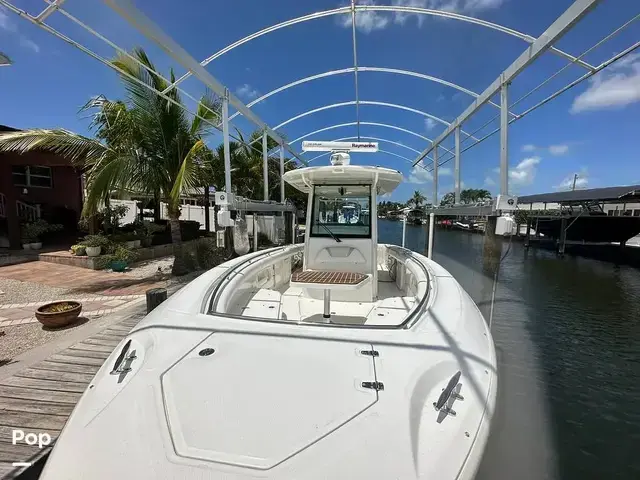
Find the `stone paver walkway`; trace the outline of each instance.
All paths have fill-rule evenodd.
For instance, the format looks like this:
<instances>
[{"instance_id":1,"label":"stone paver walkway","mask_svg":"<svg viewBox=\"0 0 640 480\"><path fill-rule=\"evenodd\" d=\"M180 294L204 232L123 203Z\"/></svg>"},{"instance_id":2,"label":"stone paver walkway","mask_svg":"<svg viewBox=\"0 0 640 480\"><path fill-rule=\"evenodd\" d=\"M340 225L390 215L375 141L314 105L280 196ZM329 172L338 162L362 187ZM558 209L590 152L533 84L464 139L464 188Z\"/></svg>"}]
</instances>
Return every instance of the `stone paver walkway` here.
<instances>
[{"instance_id":1,"label":"stone paver walkway","mask_svg":"<svg viewBox=\"0 0 640 480\"><path fill-rule=\"evenodd\" d=\"M135 295L142 295L147 290L151 288L166 287L166 281L159 281L152 277L144 279L133 278L124 273L118 273L99 271L59 264L55 264L41 261L32 262L0 267L0 278L8 278L27 282L38 283L54 287L67 288L73 295L82 294L86 297L91 294L112 296Z\"/></svg>"},{"instance_id":2,"label":"stone paver walkway","mask_svg":"<svg viewBox=\"0 0 640 480\"><path fill-rule=\"evenodd\" d=\"M80 302L84 305L80 316L87 317L94 317L112 313L127 307L136 300L145 295L122 295L120 296L95 296L79 298L72 299ZM0 328L37 322L38 321L34 315L35 308L47 302L32 302L28 303L0 305Z\"/></svg>"}]
</instances>

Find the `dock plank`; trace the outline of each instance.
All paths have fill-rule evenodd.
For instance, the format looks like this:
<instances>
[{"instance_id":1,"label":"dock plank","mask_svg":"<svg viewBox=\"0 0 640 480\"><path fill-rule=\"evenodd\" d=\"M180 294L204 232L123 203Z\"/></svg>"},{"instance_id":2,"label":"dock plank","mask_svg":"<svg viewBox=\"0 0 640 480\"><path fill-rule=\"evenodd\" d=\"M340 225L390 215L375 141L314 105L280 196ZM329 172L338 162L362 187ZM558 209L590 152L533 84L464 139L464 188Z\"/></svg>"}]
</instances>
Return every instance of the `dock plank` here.
<instances>
[{"instance_id":1,"label":"dock plank","mask_svg":"<svg viewBox=\"0 0 640 480\"><path fill-rule=\"evenodd\" d=\"M68 404L75 405L81 397L81 393L44 390L39 389L0 385L0 396L4 398L20 399L41 401L44 402L54 402L60 404Z\"/></svg>"},{"instance_id":2,"label":"dock plank","mask_svg":"<svg viewBox=\"0 0 640 480\"><path fill-rule=\"evenodd\" d=\"M74 348L73 346L63 351L65 355L69 356L89 358L100 359L104 362L110 353L104 352L88 351L80 348Z\"/></svg>"},{"instance_id":3,"label":"dock plank","mask_svg":"<svg viewBox=\"0 0 640 480\"><path fill-rule=\"evenodd\" d=\"M96 366L99 367L104 363L105 359L100 358L82 357L73 356L67 354L68 350L65 350L59 354L52 355L49 360L59 363L78 365Z\"/></svg>"},{"instance_id":4,"label":"dock plank","mask_svg":"<svg viewBox=\"0 0 640 480\"><path fill-rule=\"evenodd\" d=\"M31 400L11 398L0 397L0 412L7 411L12 411L30 413L39 413L51 415L70 415L76 405L67 403L54 403L37 400Z\"/></svg>"},{"instance_id":5,"label":"dock plank","mask_svg":"<svg viewBox=\"0 0 640 480\"><path fill-rule=\"evenodd\" d=\"M104 353L108 355L114 350L114 347L110 346L96 345L83 342L75 344L69 349L74 350L79 350L91 352L95 352Z\"/></svg>"},{"instance_id":6,"label":"dock plank","mask_svg":"<svg viewBox=\"0 0 640 480\"><path fill-rule=\"evenodd\" d=\"M65 382L28 378L18 376L14 376L3 380L0 385L4 386L15 387L32 388L42 390L66 392L79 393L83 393L87 386L86 383Z\"/></svg>"},{"instance_id":7,"label":"dock plank","mask_svg":"<svg viewBox=\"0 0 640 480\"><path fill-rule=\"evenodd\" d=\"M33 366L32 368L40 370L64 371L72 373L81 373L95 375L98 371L100 367L96 365L85 365L66 363L61 363L49 360L45 360Z\"/></svg>"},{"instance_id":8,"label":"dock plank","mask_svg":"<svg viewBox=\"0 0 640 480\"><path fill-rule=\"evenodd\" d=\"M16 376L26 378L38 379L55 381L72 382L83 384L88 384L93 379L94 375L81 373L76 373L64 371L40 370L32 368L27 368L17 373Z\"/></svg>"},{"instance_id":9,"label":"dock plank","mask_svg":"<svg viewBox=\"0 0 640 480\"><path fill-rule=\"evenodd\" d=\"M5 425L24 429L28 428L33 429L41 429L40 433L49 433L48 429L59 431L63 428L69 415L51 415L45 414L35 415L31 413L2 410L0 413L1 418L0 421Z\"/></svg>"},{"instance_id":10,"label":"dock plank","mask_svg":"<svg viewBox=\"0 0 640 480\"><path fill-rule=\"evenodd\" d=\"M32 446L24 444L0 443L0 462L6 462L10 464L14 462L27 462L34 461L41 455L41 449L36 445Z\"/></svg>"},{"instance_id":11,"label":"dock plank","mask_svg":"<svg viewBox=\"0 0 640 480\"><path fill-rule=\"evenodd\" d=\"M40 449L36 446L12 444L12 431L16 429L49 433L53 440L57 439L70 414L93 378L104 362L142 317L127 320L111 326L11 376L0 381L0 478L14 478L18 474L25 471L25 467L13 467L11 462L36 462L49 452L50 448Z\"/></svg>"},{"instance_id":12,"label":"dock plank","mask_svg":"<svg viewBox=\"0 0 640 480\"><path fill-rule=\"evenodd\" d=\"M109 347L113 350L121 341L116 339L110 340L99 338L90 337L86 339L80 343Z\"/></svg>"}]
</instances>

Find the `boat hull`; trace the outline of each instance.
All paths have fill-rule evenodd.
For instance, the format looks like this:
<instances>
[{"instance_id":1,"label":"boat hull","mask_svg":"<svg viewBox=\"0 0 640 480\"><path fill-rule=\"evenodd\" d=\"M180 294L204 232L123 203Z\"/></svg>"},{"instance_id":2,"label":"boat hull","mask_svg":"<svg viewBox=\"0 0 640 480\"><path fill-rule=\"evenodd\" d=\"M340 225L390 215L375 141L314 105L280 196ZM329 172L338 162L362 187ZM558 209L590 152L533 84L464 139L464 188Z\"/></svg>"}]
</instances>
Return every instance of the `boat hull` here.
<instances>
[{"instance_id":1,"label":"boat hull","mask_svg":"<svg viewBox=\"0 0 640 480\"><path fill-rule=\"evenodd\" d=\"M490 331L474 302L444 268L416 253L401 249L408 258L425 266L429 291L415 319L400 328L350 328L283 322L261 322L230 316L207 313L212 287L243 262L257 261L279 249L272 249L235 259L202 275L148 315L118 347L96 375L68 421L43 472L41 479L72 478L112 479L117 477L165 479L176 478L239 479L257 478L342 479L400 478L413 479L471 479L477 471L488 437L496 401L497 382L495 351ZM110 374L119 355L129 340L129 353L136 352L127 373ZM452 393L438 411L434 405L459 371Z\"/></svg>"}]
</instances>

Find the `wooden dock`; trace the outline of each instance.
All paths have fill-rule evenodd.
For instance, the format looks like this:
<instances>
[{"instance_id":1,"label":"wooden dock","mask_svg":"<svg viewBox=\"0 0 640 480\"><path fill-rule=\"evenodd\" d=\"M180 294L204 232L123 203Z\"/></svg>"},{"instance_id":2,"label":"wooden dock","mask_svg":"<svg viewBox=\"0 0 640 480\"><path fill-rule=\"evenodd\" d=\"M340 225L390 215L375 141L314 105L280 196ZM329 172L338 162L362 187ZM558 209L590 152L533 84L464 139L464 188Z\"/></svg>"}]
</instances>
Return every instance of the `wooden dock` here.
<instances>
[{"instance_id":1,"label":"wooden dock","mask_svg":"<svg viewBox=\"0 0 640 480\"><path fill-rule=\"evenodd\" d=\"M91 336L7 378L0 380L0 479L8 479L15 478L28 470L28 466L13 466L14 463L34 464L45 457L49 452L80 397L100 367L113 350L138 322L141 317L136 316L111 325ZM12 441L12 432L16 429L36 433L48 433L52 438L51 446L40 449L37 444L32 446L22 443L14 445Z\"/></svg>"}]
</instances>

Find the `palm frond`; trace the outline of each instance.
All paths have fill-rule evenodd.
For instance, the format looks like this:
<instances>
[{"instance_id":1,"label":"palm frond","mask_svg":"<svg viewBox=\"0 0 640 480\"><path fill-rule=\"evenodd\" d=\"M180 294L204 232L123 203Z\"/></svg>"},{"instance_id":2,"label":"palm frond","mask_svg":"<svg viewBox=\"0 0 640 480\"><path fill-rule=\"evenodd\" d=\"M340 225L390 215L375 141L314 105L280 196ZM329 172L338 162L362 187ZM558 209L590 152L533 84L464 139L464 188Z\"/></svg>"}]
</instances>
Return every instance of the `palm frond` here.
<instances>
[{"instance_id":1,"label":"palm frond","mask_svg":"<svg viewBox=\"0 0 640 480\"><path fill-rule=\"evenodd\" d=\"M191 126L191 135L202 136L210 133L212 126L200 119L203 118L213 123L218 123L221 119L221 103L220 98L209 92L201 98L197 110L197 115L193 118Z\"/></svg>"},{"instance_id":2,"label":"palm frond","mask_svg":"<svg viewBox=\"0 0 640 480\"><path fill-rule=\"evenodd\" d=\"M33 129L22 131L0 134L0 151L24 153L34 151L43 151L63 156L77 166L85 167L98 161L106 154L107 147L99 141L85 137L64 129Z\"/></svg>"},{"instance_id":3,"label":"palm frond","mask_svg":"<svg viewBox=\"0 0 640 480\"><path fill-rule=\"evenodd\" d=\"M199 172L197 164L195 160L201 157L206 146L202 140L198 140L191 148L182 162L172 189L170 195L169 200L170 208L177 208L181 193L186 190L193 189L200 186Z\"/></svg>"}]
</instances>

